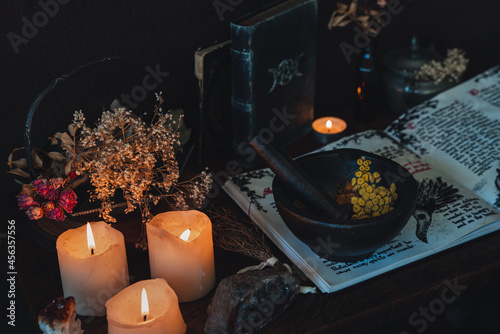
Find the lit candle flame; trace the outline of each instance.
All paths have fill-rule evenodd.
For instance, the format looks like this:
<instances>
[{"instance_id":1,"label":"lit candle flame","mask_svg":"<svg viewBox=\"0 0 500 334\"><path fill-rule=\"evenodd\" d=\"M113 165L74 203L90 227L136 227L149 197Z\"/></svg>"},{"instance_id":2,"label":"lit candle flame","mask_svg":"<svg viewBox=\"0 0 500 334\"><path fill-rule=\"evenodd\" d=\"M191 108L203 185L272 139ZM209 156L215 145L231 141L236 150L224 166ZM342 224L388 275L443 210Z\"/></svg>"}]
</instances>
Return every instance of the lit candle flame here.
<instances>
[{"instance_id":1,"label":"lit candle flame","mask_svg":"<svg viewBox=\"0 0 500 334\"><path fill-rule=\"evenodd\" d=\"M190 233L190 229L188 229L184 231L180 236L181 239L185 241L188 241L188 239L190 235L191 231Z\"/></svg>"},{"instance_id":2,"label":"lit candle flame","mask_svg":"<svg viewBox=\"0 0 500 334\"><path fill-rule=\"evenodd\" d=\"M330 132L331 132L332 125L332 121L331 120L327 120L326 125L327 131Z\"/></svg>"},{"instance_id":3,"label":"lit candle flame","mask_svg":"<svg viewBox=\"0 0 500 334\"><path fill-rule=\"evenodd\" d=\"M146 321L149 314L149 305L147 295L145 288L142 289L141 308L141 314L144 322L145 321Z\"/></svg>"},{"instance_id":4,"label":"lit candle flame","mask_svg":"<svg viewBox=\"0 0 500 334\"><path fill-rule=\"evenodd\" d=\"M87 223L87 238L88 248L92 256L93 254L94 256L95 243L91 227L89 223Z\"/></svg>"}]
</instances>

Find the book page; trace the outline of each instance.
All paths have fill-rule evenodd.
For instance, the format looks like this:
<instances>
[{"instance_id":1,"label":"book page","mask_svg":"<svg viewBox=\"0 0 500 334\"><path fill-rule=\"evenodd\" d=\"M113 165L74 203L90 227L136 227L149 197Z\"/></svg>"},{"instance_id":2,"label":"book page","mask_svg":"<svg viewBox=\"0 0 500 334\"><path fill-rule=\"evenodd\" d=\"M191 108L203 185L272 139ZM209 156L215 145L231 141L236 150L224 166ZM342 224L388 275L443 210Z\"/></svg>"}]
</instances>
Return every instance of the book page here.
<instances>
[{"instance_id":1,"label":"book page","mask_svg":"<svg viewBox=\"0 0 500 334\"><path fill-rule=\"evenodd\" d=\"M500 207L500 66L497 66L421 104L403 115L386 129L387 133L406 146L423 157L425 161L444 170L465 186L493 205Z\"/></svg>"},{"instance_id":2,"label":"book page","mask_svg":"<svg viewBox=\"0 0 500 334\"><path fill-rule=\"evenodd\" d=\"M351 263L332 262L320 257L321 249L314 252L289 230L276 209L271 186L274 175L269 169L250 172L233 177L224 187L228 193L250 217L308 278L324 292L332 292L375 276L468 240L472 234L476 237L482 235L481 228L486 227L490 231L500 228L500 223L492 228L493 223L500 221L500 211L477 196L472 192L454 181L437 168L424 161L421 156L407 149L382 132L369 131L353 135L326 146L321 150L329 150L337 148L355 148L371 152L394 160L406 168L406 176L409 171L419 183L419 196L415 212L401 232L389 243L378 250L368 259ZM320 236L318 242L327 254L333 246L327 236ZM394 180L397 186L397 176Z\"/></svg>"},{"instance_id":3,"label":"book page","mask_svg":"<svg viewBox=\"0 0 500 334\"><path fill-rule=\"evenodd\" d=\"M361 149L392 159L403 166L412 174L419 184L419 193L416 209L410 220L403 230L389 244L379 249L371 258L353 263L336 263L325 260L321 261L333 270L337 276L350 280L356 280L362 272L361 268L377 272L395 266L399 262L404 264L425 254L431 254L454 245L456 241L485 226L500 220L500 212L494 207L480 198L468 189L459 184L445 172L425 161L418 155L381 133L373 131L369 131L361 134L354 135L324 148L326 150L345 147Z\"/></svg>"}]
</instances>

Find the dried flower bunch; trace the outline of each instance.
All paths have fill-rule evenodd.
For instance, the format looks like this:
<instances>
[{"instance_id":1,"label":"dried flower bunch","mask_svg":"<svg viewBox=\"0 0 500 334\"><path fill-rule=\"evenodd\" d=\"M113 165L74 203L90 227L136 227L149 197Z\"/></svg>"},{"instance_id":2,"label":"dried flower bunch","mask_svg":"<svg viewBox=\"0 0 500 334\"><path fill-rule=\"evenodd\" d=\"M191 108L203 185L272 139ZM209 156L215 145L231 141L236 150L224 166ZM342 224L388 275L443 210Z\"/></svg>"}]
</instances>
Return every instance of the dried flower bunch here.
<instances>
[{"instance_id":1,"label":"dried flower bunch","mask_svg":"<svg viewBox=\"0 0 500 334\"><path fill-rule=\"evenodd\" d=\"M239 220L235 214L229 210L222 208L211 209L208 213L213 225L214 242L220 247L226 250L242 253L242 254L259 260L264 262L273 256L273 255L265 240L265 237L261 230L252 222L247 220Z\"/></svg>"},{"instance_id":2,"label":"dried flower bunch","mask_svg":"<svg viewBox=\"0 0 500 334\"><path fill-rule=\"evenodd\" d=\"M32 162L36 169L43 169L45 164L43 160L44 154L50 162L50 165L40 177L30 183L24 184L20 193L17 198L19 208L25 211L31 221L46 217L53 220L61 221L66 218L66 213L72 213L74 208L77 203L77 196L73 190L77 186L85 181L85 177L78 177L75 171L70 170L66 173L64 173L66 159L63 154L56 152L51 152L45 153L40 150L34 149L31 153ZM17 148L9 155L7 163L11 169L8 173L20 176L28 179L31 175L22 169L27 167L27 158L22 158L15 161L13 158L16 151L24 150L24 148Z\"/></svg>"},{"instance_id":3,"label":"dried flower bunch","mask_svg":"<svg viewBox=\"0 0 500 334\"><path fill-rule=\"evenodd\" d=\"M23 187L23 191L17 198L20 209L25 210L30 220L36 220L45 216L50 219L61 221L65 219L65 212L72 213L73 209L77 202L77 197L74 191L68 185L68 181L77 177L74 173L65 180L61 177L49 179L42 178L35 180L30 184Z\"/></svg>"},{"instance_id":4,"label":"dried flower bunch","mask_svg":"<svg viewBox=\"0 0 500 334\"><path fill-rule=\"evenodd\" d=\"M359 26L362 29L366 36L377 36L380 31L383 24L380 10L387 5L387 0L353 0L348 4L337 2L337 10L334 11L328 24L328 28L331 29L334 27L344 27L353 22Z\"/></svg>"},{"instance_id":5,"label":"dried flower bunch","mask_svg":"<svg viewBox=\"0 0 500 334\"><path fill-rule=\"evenodd\" d=\"M85 124L85 115L80 111L75 112L73 121L68 127L68 132L58 132L51 138L54 143L59 143L64 153L51 152L47 154L54 160L48 172L52 175L65 175L68 183L61 177L56 178L57 188L54 180L37 179L28 187L23 187L23 192L18 198L21 208L25 208L31 200L25 196L29 195L36 202L33 196L25 191L28 188L36 189L39 195L45 196L43 184L52 189L60 189L57 197L61 203L70 203L61 208L70 213L76 202L76 195L68 195L68 190L88 178L93 188L91 192L91 200L98 200L102 203L99 211L102 218L109 222L116 222L115 218L111 216L115 195L120 192L126 202L126 214L140 208L143 223L148 222L152 217L149 206L164 198L175 210L185 210L191 207L197 208L201 207L211 186L212 180L208 171L203 171L191 180L179 182L179 169L175 154L181 146L179 129L182 121L182 115L176 120L171 112L163 113L161 106L163 99L157 94L158 103L155 107L152 121L148 124L141 118L124 108L116 108L112 111L105 111L93 129ZM38 209L28 215L32 219L39 219L43 215ZM145 241L142 237L138 246L146 248ZM48 214L44 216L65 219L59 215L52 215ZM77 182L71 183L75 176L79 176ZM17 170L15 174L21 175Z\"/></svg>"},{"instance_id":6,"label":"dried flower bunch","mask_svg":"<svg viewBox=\"0 0 500 334\"><path fill-rule=\"evenodd\" d=\"M448 80L451 82L458 82L460 78L466 70L469 60L470 59L465 58L465 52L457 48L447 50L447 57L441 62L433 60L428 63L423 65L419 70L415 72L415 80L431 81L437 84L444 80Z\"/></svg>"},{"instance_id":7,"label":"dried flower bunch","mask_svg":"<svg viewBox=\"0 0 500 334\"><path fill-rule=\"evenodd\" d=\"M363 156L357 160L358 170L354 172L354 176L334 199L340 204L348 204L352 205L352 215L351 219L359 219L376 217L394 210L394 204L398 197L396 190L396 186L393 182L388 189L382 185L378 185L381 180L381 174L377 171L371 172L371 161Z\"/></svg>"}]
</instances>

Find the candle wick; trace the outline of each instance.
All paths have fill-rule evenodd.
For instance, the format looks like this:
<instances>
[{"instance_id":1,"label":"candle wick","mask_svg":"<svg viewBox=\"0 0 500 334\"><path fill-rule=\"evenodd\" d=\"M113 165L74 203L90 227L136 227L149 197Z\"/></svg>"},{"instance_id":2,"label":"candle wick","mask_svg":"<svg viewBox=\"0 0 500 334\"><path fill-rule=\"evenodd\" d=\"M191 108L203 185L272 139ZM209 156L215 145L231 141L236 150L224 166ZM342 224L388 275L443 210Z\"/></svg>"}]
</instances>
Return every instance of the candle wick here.
<instances>
[{"instance_id":1,"label":"candle wick","mask_svg":"<svg viewBox=\"0 0 500 334\"><path fill-rule=\"evenodd\" d=\"M143 317L143 321L146 321L147 319L147 315L144 315Z\"/></svg>"},{"instance_id":2,"label":"candle wick","mask_svg":"<svg viewBox=\"0 0 500 334\"><path fill-rule=\"evenodd\" d=\"M91 255L94 255L94 248L91 248Z\"/></svg>"}]
</instances>

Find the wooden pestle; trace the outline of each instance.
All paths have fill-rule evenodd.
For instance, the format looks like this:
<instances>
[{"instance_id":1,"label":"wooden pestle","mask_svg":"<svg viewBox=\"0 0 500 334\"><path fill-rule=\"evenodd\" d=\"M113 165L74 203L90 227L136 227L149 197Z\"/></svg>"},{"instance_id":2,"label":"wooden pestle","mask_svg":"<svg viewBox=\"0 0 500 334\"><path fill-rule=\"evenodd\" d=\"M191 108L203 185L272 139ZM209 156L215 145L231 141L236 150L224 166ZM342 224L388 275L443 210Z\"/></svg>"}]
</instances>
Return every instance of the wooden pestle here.
<instances>
[{"instance_id":1,"label":"wooden pestle","mask_svg":"<svg viewBox=\"0 0 500 334\"><path fill-rule=\"evenodd\" d=\"M295 193L295 194L307 208L313 212L325 217L333 219L346 219L346 214L342 212L337 202L313 179L289 156L284 152L278 149L268 142L261 139L257 136L250 141L250 145L263 159L285 186Z\"/></svg>"}]
</instances>

